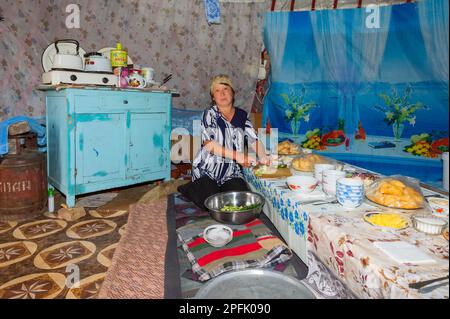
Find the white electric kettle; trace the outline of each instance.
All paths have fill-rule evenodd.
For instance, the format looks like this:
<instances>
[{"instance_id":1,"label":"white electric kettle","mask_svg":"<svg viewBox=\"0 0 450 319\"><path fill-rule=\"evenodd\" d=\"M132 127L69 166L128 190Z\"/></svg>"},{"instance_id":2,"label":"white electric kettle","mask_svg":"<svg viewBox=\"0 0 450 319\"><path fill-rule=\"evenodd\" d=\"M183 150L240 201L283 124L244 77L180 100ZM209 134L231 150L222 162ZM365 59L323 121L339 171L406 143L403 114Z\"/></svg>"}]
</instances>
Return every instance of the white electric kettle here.
<instances>
[{"instance_id":1,"label":"white electric kettle","mask_svg":"<svg viewBox=\"0 0 450 319\"><path fill-rule=\"evenodd\" d=\"M63 40L58 40L54 43L56 50L56 54L53 61L52 69L76 70L84 71L83 59L79 53L79 42L75 40L69 39L61 39ZM71 53L63 52L65 53L60 52L60 48L57 45L61 43L71 43L76 44L76 52Z\"/></svg>"}]
</instances>

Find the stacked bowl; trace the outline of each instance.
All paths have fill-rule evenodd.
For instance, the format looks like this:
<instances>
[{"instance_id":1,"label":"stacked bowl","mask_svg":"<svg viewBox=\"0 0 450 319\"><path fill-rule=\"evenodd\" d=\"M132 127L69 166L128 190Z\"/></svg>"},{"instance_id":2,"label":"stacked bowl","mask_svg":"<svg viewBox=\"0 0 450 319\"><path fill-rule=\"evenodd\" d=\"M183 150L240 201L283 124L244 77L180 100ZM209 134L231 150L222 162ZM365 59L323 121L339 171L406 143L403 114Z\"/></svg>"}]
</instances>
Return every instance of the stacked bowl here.
<instances>
[{"instance_id":1,"label":"stacked bowl","mask_svg":"<svg viewBox=\"0 0 450 319\"><path fill-rule=\"evenodd\" d=\"M355 208L361 205L363 201L364 197L364 186L363 181L359 179L349 178L341 178L337 180L336 189L336 196L339 203L346 208Z\"/></svg>"}]
</instances>

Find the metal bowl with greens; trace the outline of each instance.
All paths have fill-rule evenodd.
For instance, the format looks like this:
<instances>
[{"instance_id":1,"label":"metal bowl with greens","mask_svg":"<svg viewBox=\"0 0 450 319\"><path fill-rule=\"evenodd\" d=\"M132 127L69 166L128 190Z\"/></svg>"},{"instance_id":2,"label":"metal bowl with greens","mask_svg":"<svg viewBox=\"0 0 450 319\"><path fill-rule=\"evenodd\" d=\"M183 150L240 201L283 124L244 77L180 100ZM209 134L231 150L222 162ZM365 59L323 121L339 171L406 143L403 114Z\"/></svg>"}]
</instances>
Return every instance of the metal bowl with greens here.
<instances>
[{"instance_id":1,"label":"metal bowl with greens","mask_svg":"<svg viewBox=\"0 0 450 319\"><path fill-rule=\"evenodd\" d=\"M208 197L205 201L205 205L209 211L212 218L220 222L227 224L245 224L258 217L266 200L259 194L254 192L238 191L219 193Z\"/></svg>"}]
</instances>

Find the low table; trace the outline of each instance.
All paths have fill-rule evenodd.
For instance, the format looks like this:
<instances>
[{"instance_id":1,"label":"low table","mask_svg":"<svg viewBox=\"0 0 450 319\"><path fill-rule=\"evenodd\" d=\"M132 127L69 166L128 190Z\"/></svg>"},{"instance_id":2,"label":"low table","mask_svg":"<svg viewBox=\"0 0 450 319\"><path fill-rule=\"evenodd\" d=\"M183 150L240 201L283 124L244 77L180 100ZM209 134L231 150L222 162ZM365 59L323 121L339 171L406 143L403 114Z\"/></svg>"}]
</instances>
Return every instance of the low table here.
<instances>
[{"instance_id":1,"label":"low table","mask_svg":"<svg viewBox=\"0 0 450 319\"><path fill-rule=\"evenodd\" d=\"M449 294L448 284L425 295L407 286L411 283L445 276L449 274L449 243L441 235L432 236L421 233L412 228L399 231L383 231L368 224L361 218L366 211L380 211L380 208L365 203L357 209L351 211L345 210L340 204L328 204L317 206L304 204L286 187L285 180L275 179L261 179L255 176L252 170L245 168L244 175L252 190L261 193L266 199L264 212L276 227L289 246L309 268L308 281L313 281L331 294L339 292L337 285L344 284L359 298L448 298ZM435 262L431 264L399 264L373 245L373 241L401 241L411 243L433 258ZM325 278L337 277L341 283L335 283L331 280L325 284L320 284L320 277ZM423 189L425 195L434 193Z\"/></svg>"}]
</instances>

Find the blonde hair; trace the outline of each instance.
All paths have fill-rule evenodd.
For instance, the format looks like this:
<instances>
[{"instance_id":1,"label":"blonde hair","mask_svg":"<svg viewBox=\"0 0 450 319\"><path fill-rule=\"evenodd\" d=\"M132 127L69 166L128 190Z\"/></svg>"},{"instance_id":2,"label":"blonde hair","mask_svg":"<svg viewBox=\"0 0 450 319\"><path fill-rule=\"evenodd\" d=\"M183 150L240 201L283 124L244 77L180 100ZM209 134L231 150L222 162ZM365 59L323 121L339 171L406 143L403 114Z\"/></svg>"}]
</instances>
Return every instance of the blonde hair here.
<instances>
[{"instance_id":1,"label":"blonde hair","mask_svg":"<svg viewBox=\"0 0 450 319\"><path fill-rule=\"evenodd\" d=\"M222 74L216 76L212 79L210 87L210 93L212 98L213 95L214 87L219 84L226 85L232 88L233 94L234 96L234 88L231 80L228 75Z\"/></svg>"}]
</instances>

